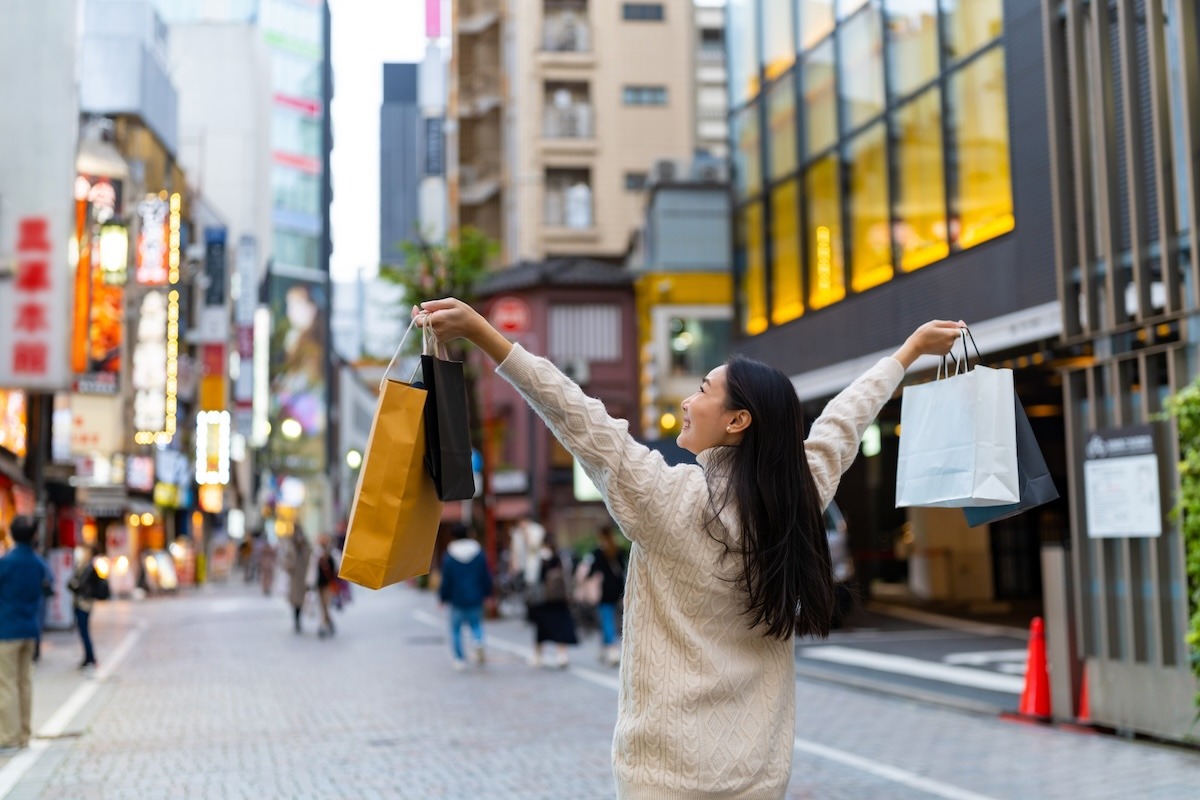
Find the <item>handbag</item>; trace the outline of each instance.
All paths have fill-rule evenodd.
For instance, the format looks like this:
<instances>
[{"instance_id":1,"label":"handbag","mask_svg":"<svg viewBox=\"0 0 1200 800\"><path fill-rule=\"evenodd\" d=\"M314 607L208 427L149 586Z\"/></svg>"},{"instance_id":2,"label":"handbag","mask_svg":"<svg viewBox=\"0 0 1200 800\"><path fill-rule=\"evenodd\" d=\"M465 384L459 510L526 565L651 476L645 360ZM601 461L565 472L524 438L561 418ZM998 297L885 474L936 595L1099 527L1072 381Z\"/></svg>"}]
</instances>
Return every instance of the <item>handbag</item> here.
<instances>
[{"instance_id":1,"label":"handbag","mask_svg":"<svg viewBox=\"0 0 1200 800\"><path fill-rule=\"evenodd\" d=\"M412 327L411 323L381 380L379 400L365 450L347 528L347 536L338 573L340 577L368 588L378 589L430 571L436 537L442 514L442 503L425 465L426 445L425 415L427 391L388 376Z\"/></svg>"},{"instance_id":2,"label":"handbag","mask_svg":"<svg viewBox=\"0 0 1200 800\"><path fill-rule=\"evenodd\" d=\"M446 501L471 499L475 494L475 488L466 387L462 362L448 361L444 348L428 327L423 327L425 345L421 359L421 368L427 397L425 411L426 445L426 465L436 487L439 499Z\"/></svg>"},{"instance_id":3,"label":"handbag","mask_svg":"<svg viewBox=\"0 0 1200 800\"><path fill-rule=\"evenodd\" d=\"M1027 416L1019 399L1014 394L1014 403L1019 494L1020 501L1009 505L963 509L969 528L1010 518L1022 512L1055 500L1059 496Z\"/></svg>"},{"instance_id":4,"label":"handbag","mask_svg":"<svg viewBox=\"0 0 1200 800\"><path fill-rule=\"evenodd\" d=\"M1013 379L1012 369L996 369L970 364L967 346L968 329L962 330L963 358L956 361L955 374L951 377L944 357L936 381L905 388L902 399L896 506L955 507L1001 506L1020 501L1018 484Z\"/></svg>"}]
</instances>

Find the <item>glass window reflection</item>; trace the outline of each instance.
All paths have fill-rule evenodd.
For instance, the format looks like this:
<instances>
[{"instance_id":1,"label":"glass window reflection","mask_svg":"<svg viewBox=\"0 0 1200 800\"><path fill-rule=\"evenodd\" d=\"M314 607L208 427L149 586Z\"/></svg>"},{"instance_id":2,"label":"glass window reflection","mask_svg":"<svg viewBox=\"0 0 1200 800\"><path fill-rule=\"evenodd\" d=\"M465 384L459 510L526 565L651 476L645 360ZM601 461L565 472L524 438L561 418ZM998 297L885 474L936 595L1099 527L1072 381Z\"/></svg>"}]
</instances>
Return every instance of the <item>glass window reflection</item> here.
<instances>
[{"instance_id":1,"label":"glass window reflection","mask_svg":"<svg viewBox=\"0 0 1200 800\"><path fill-rule=\"evenodd\" d=\"M844 113L845 131L851 131L883 112L885 103L881 20L878 11L872 7L843 24L838 30L841 58L840 82Z\"/></svg>"},{"instance_id":2,"label":"glass window reflection","mask_svg":"<svg viewBox=\"0 0 1200 800\"><path fill-rule=\"evenodd\" d=\"M799 0L798 37L798 43L802 52L813 47L832 32L835 24L834 5L833 0Z\"/></svg>"},{"instance_id":3,"label":"glass window reflection","mask_svg":"<svg viewBox=\"0 0 1200 800\"><path fill-rule=\"evenodd\" d=\"M728 73L730 101L735 108L759 92L759 56L757 42L757 27L758 23L757 0L729 0L727 7L728 55L727 69Z\"/></svg>"},{"instance_id":4,"label":"glass window reflection","mask_svg":"<svg viewBox=\"0 0 1200 800\"><path fill-rule=\"evenodd\" d=\"M1014 226L1009 155L1008 124L1003 50L997 47L950 76L951 119L950 128L957 168L955 205L958 217L957 238L961 247L965 249L1012 230Z\"/></svg>"},{"instance_id":5,"label":"glass window reflection","mask_svg":"<svg viewBox=\"0 0 1200 800\"><path fill-rule=\"evenodd\" d=\"M762 183L759 121L758 117L759 109L757 105L752 105L735 115L733 121L733 135L736 150L734 154L736 186L739 197L746 197L757 194L762 189Z\"/></svg>"},{"instance_id":6,"label":"glass window reflection","mask_svg":"<svg viewBox=\"0 0 1200 800\"><path fill-rule=\"evenodd\" d=\"M805 192L807 216L805 226L809 307L818 309L842 300L845 295L841 207L841 195L839 185L840 164L836 153L831 153L815 161L805 173Z\"/></svg>"},{"instance_id":7,"label":"glass window reflection","mask_svg":"<svg viewBox=\"0 0 1200 800\"><path fill-rule=\"evenodd\" d=\"M852 289L858 293L890 280L893 274L890 223L886 125L880 121L849 142L846 151L849 187L850 267Z\"/></svg>"},{"instance_id":8,"label":"glass window reflection","mask_svg":"<svg viewBox=\"0 0 1200 800\"><path fill-rule=\"evenodd\" d=\"M802 80L805 114L806 156L810 157L821 152L835 143L837 136L836 91L833 39L828 39L806 57L803 65Z\"/></svg>"},{"instance_id":9,"label":"glass window reflection","mask_svg":"<svg viewBox=\"0 0 1200 800\"><path fill-rule=\"evenodd\" d=\"M763 332L767 327L765 279L765 256L762 226L763 220L763 205L760 201L751 204L743 210L740 228L740 237L744 243L745 265L742 281L742 316L746 333L752 335Z\"/></svg>"},{"instance_id":10,"label":"glass window reflection","mask_svg":"<svg viewBox=\"0 0 1200 800\"><path fill-rule=\"evenodd\" d=\"M947 33L947 53L949 58L953 60L967 56L1000 37L1003 31L1002 12L1002 0L941 0Z\"/></svg>"},{"instance_id":11,"label":"glass window reflection","mask_svg":"<svg viewBox=\"0 0 1200 800\"><path fill-rule=\"evenodd\" d=\"M769 172L772 179L781 177L795 170L797 165L796 118L794 80L793 75L788 75L776 83L769 91L767 97L767 108L770 130L769 153Z\"/></svg>"},{"instance_id":12,"label":"glass window reflection","mask_svg":"<svg viewBox=\"0 0 1200 800\"><path fill-rule=\"evenodd\" d=\"M794 63L795 55L793 28L793 0L763 0L763 41L766 78L770 80L782 74Z\"/></svg>"},{"instance_id":13,"label":"glass window reflection","mask_svg":"<svg viewBox=\"0 0 1200 800\"><path fill-rule=\"evenodd\" d=\"M935 87L899 109L895 116L897 195L895 237L902 271L912 271L944 258L949 255L944 184L941 92Z\"/></svg>"},{"instance_id":14,"label":"glass window reflection","mask_svg":"<svg viewBox=\"0 0 1200 800\"><path fill-rule=\"evenodd\" d=\"M773 324L781 324L800 317L803 312L803 301L801 283L799 206L799 187L797 178L786 182L775 188L771 194L772 290L771 320Z\"/></svg>"},{"instance_id":15,"label":"glass window reflection","mask_svg":"<svg viewBox=\"0 0 1200 800\"><path fill-rule=\"evenodd\" d=\"M886 8L887 20L887 34L890 45L888 66L890 73L893 96L903 96L908 95L933 79L939 71L937 0L888 0Z\"/></svg>"}]
</instances>

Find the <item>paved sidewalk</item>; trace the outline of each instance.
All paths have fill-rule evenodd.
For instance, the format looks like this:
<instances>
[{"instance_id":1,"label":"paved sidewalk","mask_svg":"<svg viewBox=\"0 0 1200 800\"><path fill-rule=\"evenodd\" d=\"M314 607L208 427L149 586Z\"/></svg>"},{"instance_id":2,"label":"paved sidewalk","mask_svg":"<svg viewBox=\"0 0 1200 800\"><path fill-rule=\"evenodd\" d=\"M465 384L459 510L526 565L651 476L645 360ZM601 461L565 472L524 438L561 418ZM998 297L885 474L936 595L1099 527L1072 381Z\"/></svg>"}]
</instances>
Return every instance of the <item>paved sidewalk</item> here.
<instances>
[{"instance_id":1,"label":"paved sidewalk","mask_svg":"<svg viewBox=\"0 0 1200 800\"><path fill-rule=\"evenodd\" d=\"M311 617L302 636L292 634L290 613L282 597L267 598L238 583L181 597L102 606L94 618L102 671L88 678L70 669L79 658L73 638L53 639L35 684L37 726L46 726L64 702L77 705L59 738L36 742L37 751L0 763L0 790L19 776L8 798L70 800L145 798L428 798L564 800L613 797L609 753L615 711L616 672L599 666L594 638L574 650L571 670L535 670L524 664L532 634L517 620L489 623L489 664L459 673L451 669L442 614L431 595L401 586L374 593L356 589L355 602L337 618L338 636L322 642ZM1196 752L1018 724L802 680L797 683L798 725L790 798L1003 800L1101 798L1194 798L1200 785L1200 756Z\"/></svg>"}]
</instances>

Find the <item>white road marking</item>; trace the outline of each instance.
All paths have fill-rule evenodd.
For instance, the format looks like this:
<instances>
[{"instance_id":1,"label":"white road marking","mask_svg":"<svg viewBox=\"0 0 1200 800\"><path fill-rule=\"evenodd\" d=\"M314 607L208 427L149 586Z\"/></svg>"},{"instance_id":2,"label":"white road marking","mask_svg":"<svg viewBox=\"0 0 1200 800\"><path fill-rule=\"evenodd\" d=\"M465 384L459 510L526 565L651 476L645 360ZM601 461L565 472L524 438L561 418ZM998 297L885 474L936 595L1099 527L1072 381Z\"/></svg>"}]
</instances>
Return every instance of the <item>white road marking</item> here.
<instances>
[{"instance_id":1,"label":"white road marking","mask_svg":"<svg viewBox=\"0 0 1200 800\"><path fill-rule=\"evenodd\" d=\"M857 755L809 740L796 737L793 750L834 761L848 767L866 772L889 781L914 788L945 800L998 800L993 797L973 792L890 765L878 763ZM578 667L571 667L568 671L575 676L615 691L619 689L619 681L607 675ZM527 659L532 653L532 648L521 646L490 635L486 640L487 647L515 654ZM445 629L445 621L433 614L423 611L415 611L414 618L423 624L440 629Z\"/></svg>"},{"instance_id":2,"label":"white road marking","mask_svg":"<svg viewBox=\"0 0 1200 800\"><path fill-rule=\"evenodd\" d=\"M1027 657L1027 649L1002 650L967 652L949 654L943 657L943 662L948 664L974 666L980 667L991 664L1000 664L1006 662L1024 662Z\"/></svg>"},{"instance_id":3,"label":"white road marking","mask_svg":"<svg viewBox=\"0 0 1200 800\"><path fill-rule=\"evenodd\" d=\"M28 747L10 760L0 771L0 800L7 797L19 782L38 761L51 744L51 740L62 735L73 720L95 695L102 683L106 682L141 639L148 625L139 623L137 628L128 633L91 680L79 686L41 727Z\"/></svg>"},{"instance_id":4,"label":"white road marking","mask_svg":"<svg viewBox=\"0 0 1200 800\"><path fill-rule=\"evenodd\" d=\"M1023 689L1023 680L1012 676L921 660L909 657L877 653L833 645L828 646L802 648L799 652L804 658L893 673L987 690L1019 694Z\"/></svg>"}]
</instances>

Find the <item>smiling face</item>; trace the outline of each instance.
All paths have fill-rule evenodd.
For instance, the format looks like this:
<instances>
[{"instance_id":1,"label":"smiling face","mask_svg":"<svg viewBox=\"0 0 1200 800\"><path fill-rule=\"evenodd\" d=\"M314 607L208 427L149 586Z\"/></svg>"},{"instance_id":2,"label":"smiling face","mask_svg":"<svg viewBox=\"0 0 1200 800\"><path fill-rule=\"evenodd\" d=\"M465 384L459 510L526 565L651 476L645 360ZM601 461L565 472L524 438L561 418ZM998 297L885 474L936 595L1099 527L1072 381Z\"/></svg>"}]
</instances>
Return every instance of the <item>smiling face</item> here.
<instances>
[{"instance_id":1,"label":"smiling face","mask_svg":"<svg viewBox=\"0 0 1200 800\"><path fill-rule=\"evenodd\" d=\"M694 454L715 446L739 444L744 428L749 424L749 414L743 410L731 410L727 408L726 366L722 365L711 371L702 382L698 391L682 402L683 426L676 442L680 447Z\"/></svg>"}]
</instances>

